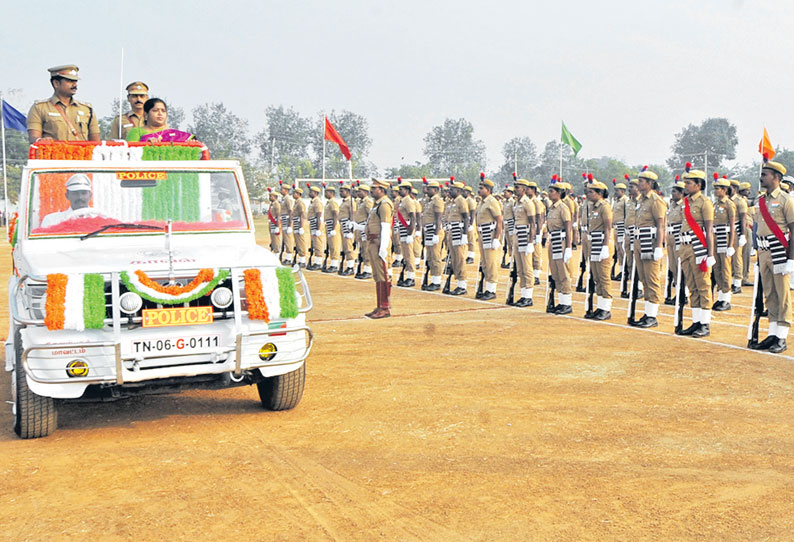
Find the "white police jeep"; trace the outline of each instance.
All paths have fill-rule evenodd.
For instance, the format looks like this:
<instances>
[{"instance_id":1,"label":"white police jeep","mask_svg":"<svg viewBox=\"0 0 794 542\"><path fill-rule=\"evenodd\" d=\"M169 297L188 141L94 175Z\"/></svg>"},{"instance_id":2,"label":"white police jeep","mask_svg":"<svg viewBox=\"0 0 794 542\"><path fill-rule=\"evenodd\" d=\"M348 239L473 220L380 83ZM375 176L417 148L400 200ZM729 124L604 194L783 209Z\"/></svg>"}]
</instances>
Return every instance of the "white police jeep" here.
<instances>
[{"instance_id":1,"label":"white police jeep","mask_svg":"<svg viewBox=\"0 0 794 542\"><path fill-rule=\"evenodd\" d=\"M304 318L313 303L301 271L280 266L277 256L255 243L253 222L242 171L236 161L212 161L201 144L41 143L31 146L31 159L23 170L18 215L12 234L14 272L9 281L10 330L6 344L6 370L12 372L12 391L16 433L23 438L45 437L57 427L57 403L69 400L111 400L138 394L170 392L193 388L218 388L256 384L262 404L273 411L296 407L303 394L306 360L314 340Z\"/></svg>"}]
</instances>

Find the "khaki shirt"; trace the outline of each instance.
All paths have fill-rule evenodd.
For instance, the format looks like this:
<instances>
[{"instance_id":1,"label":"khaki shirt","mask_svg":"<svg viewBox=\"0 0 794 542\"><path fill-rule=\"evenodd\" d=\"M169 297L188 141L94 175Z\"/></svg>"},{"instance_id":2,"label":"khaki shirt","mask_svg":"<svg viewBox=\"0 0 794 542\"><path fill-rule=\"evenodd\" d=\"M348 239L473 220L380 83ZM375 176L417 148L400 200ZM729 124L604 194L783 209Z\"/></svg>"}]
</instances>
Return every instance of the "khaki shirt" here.
<instances>
[{"instance_id":1,"label":"khaki shirt","mask_svg":"<svg viewBox=\"0 0 794 542\"><path fill-rule=\"evenodd\" d=\"M503 207L503 214L505 221L514 218L513 208L514 202L513 198L508 198L510 199L505 200Z\"/></svg>"},{"instance_id":2,"label":"khaki shirt","mask_svg":"<svg viewBox=\"0 0 794 542\"><path fill-rule=\"evenodd\" d=\"M603 198L594 204L589 202L590 211L588 215L588 230L589 232L606 230L606 221L612 219L612 208Z\"/></svg>"},{"instance_id":3,"label":"khaki shirt","mask_svg":"<svg viewBox=\"0 0 794 542\"><path fill-rule=\"evenodd\" d=\"M323 211L324 208L319 196L318 196L311 199L308 211L308 218L312 219L313 218L318 217L320 221L322 221Z\"/></svg>"},{"instance_id":4,"label":"khaki shirt","mask_svg":"<svg viewBox=\"0 0 794 542\"><path fill-rule=\"evenodd\" d=\"M736 207L729 197L724 195L724 199L718 199L714 207L714 224L729 224L733 226L736 219Z\"/></svg>"},{"instance_id":5,"label":"khaki shirt","mask_svg":"<svg viewBox=\"0 0 794 542\"><path fill-rule=\"evenodd\" d=\"M348 198L343 199L341 204L339 207L339 221L343 222L347 220L352 220L356 208L355 201L351 196L346 197Z\"/></svg>"},{"instance_id":6,"label":"khaki shirt","mask_svg":"<svg viewBox=\"0 0 794 542\"><path fill-rule=\"evenodd\" d=\"M443 215L445 209L445 205L443 200L439 194L435 194L422 209L422 220L423 224L430 224L435 223L435 214L439 213Z\"/></svg>"},{"instance_id":7,"label":"khaki shirt","mask_svg":"<svg viewBox=\"0 0 794 542\"><path fill-rule=\"evenodd\" d=\"M292 210L293 218L296 217L301 216L300 227L305 229L307 224L306 207L303 198L298 198L297 200L293 198L293 206Z\"/></svg>"},{"instance_id":8,"label":"khaki shirt","mask_svg":"<svg viewBox=\"0 0 794 542\"><path fill-rule=\"evenodd\" d=\"M393 219L393 204L391 200L384 195L380 200L374 202L369 214L366 226L366 235L380 235L382 226L382 223L386 223L390 229Z\"/></svg>"},{"instance_id":9,"label":"khaki shirt","mask_svg":"<svg viewBox=\"0 0 794 542\"><path fill-rule=\"evenodd\" d=\"M473 218L476 212L477 208L477 202L473 196L468 196L466 199L468 206L468 211L470 216L470 220L473 220Z\"/></svg>"},{"instance_id":10,"label":"khaki shirt","mask_svg":"<svg viewBox=\"0 0 794 542\"><path fill-rule=\"evenodd\" d=\"M638 200L633 198L628 198L625 207L625 224L627 227L635 225L636 217L636 211Z\"/></svg>"},{"instance_id":11,"label":"khaki shirt","mask_svg":"<svg viewBox=\"0 0 794 542\"><path fill-rule=\"evenodd\" d=\"M529 225L530 223L534 223L534 217L536 213L535 203L525 194L517 201L513 207L514 216L516 225Z\"/></svg>"},{"instance_id":12,"label":"khaki shirt","mask_svg":"<svg viewBox=\"0 0 794 542\"><path fill-rule=\"evenodd\" d=\"M73 141L88 140L90 135L100 133L96 117L90 104L72 99L70 105L64 105L65 113L78 134L74 134L56 106L60 101L54 94L50 99L38 101L31 107L27 119L27 129L41 132L41 137L49 137L55 140L66 141Z\"/></svg>"},{"instance_id":13,"label":"khaki shirt","mask_svg":"<svg viewBox=\"0 0 794 542\"><path fill-rule=\"evenodd\" d=\"M794 199L778 187L770 194L765 197L767 209L775 223L780 227L785 235L787 232L787 225L794 222ZM756 222L758 223L757 235L764 236L773 235L771 230L767 225L760 211L760 205L756 202L755 209Z\"/></svg>"},{"instance_id":14,"label":"khaki shirt","mask_svg":"<svg viewBox=\"0 0 794 542\"><path fill-rule=\"evenodd\" d=\"M700 227L705 232L705 221L714 221L714 210L712 202L703 195L702 190L694 196L686 196L686 199L689 200L690 210L694 219ZM684 214L684 219L682 222L682 233L686 233L692 231ZM685 205L682 202L682 213Z\"/></svg>"},{"instance_id":15,"label":"khaki shirt","mask_svg":"<svg viewBox=\"0 0 794 542\"><path fill-rule=\"evenodd\" d=\"M278 200L276 200L271 202L268 211L269 216L278 223L280 218L281 212L281 205ZM269 222L272 226L272 223L269 219Z\"/></svg>"},{"instance_id":16,"label":"khaki shirt","mask_svg":"<svg viewBox=\"0 0 794 542\"><path fill-rule=\"evenodd\" d=\"M463 213L469 213L468 207L468 203L464 197L459 195L449 204L449 222L463 222Z\"/></svg>"},{"instance_id":17,"label":"khaki shirt","mask_svg":"<svg viewBox=\"0 0 794 542\"><path fill-rule=\"evenodd\" d=\"M360 201L354 213L354 221L359 224L365 223L374 204L372 197L368 196Z\"/></svg>"},{"instance_id":18,"label":"khaki shirt","mask_svg":"<svg viewBox=\"0 0 794 542\"><path fill-rule=\"evenodd\" d=\"M398 207L399 214L405 222L406 224L411 225L413 218L413 214L415 210L417 203L411 197L406 197L402 198ZM414 230L418 229L416 224L414 224ZM399 217L397 218L398 222L399 222Z\"/></svg>"},{"instance_id":19,"label":"khaki shirt","mask_svg":"<svg viewBox=\"0 0 794 542\"><path fill-rule=\"evenodd\" d=\"M281 215L290 215L294 206L294 199L289 195L282 197L281 204Z\"/></svg>"},{"instance_id":20,"label":"khaki shirt","mask_svg":"<svg viewBox=\"0 0 794 542\"><path fill-rule=\"evenodd\" d=\"M647 195L640 195L636 205L634 226L638 228L651 227L656 227L659 219L664 217L666 212L664 201L656 192L649 191Z\"/></svg>"},{"instance_id":21,"label":"khaki shirt","mask_svg":"<svg viewBox=\"0 0 794 542\"><path fill-rule=\"evenodd\" d=\"M613 201L612 207L613 215L615 222L625 222L626 218L627 206L629 200L628 195L624 194L619 198Z\"/></svg>"},{"instance_id":22,"label":"khaki shirt","mask_svg":"<svg viewBox=\"0 0 794 542\"><path fill-rule=\"evenodd\" d=\"M330 220L333 213L336 213L337 220L335 221L329 230L327 222L326 225L326 233L338 229L339 221L339 205L333 197L327 200L324 210L324 220Z\"/></svg>"},{"instance_id":23,"label":"khaki shirt","mask_svg":"<svg viewBox=\"0 0 794 542\"><path fill-rule=\"evenodd\" d=\"M476 216L478 225L483 225L496 222L496 219L502 215L501 207L495 197L489 194L478 206Z\"/></svg>"},{"instance_id":24,"label":"khaki shirt","mask_svg":"<svg viewBox=\"0 0 794 542\"><path fill-rule=\"evenodd\" d=\"M570 195L566 195L566 197L561 200L568 208L569 210L570 217L578 217L578 209L579 207L577 202Z\"/></svg>"},{"instance_id":25,"label":"khaki shirt","mask_svg":"<svg viewBox=\"0 0 794 542\"><path fill-rule=\"evenodd\" d=\"M667 213L667 225L679 224L683 222L683 198L677 202L675 201L671 201Z\"/></svg>"},{"instance_id":26,"label":"khaki shirt","mask_svg":"<svg viewBox=\"0 0 794 542\"><path fill-rule=\"evenodd\" d=\"M558 200L557 202L551 203L548 212L546 223L548 231L565 230L565 223L571 221L571 214L568 205L562 203L566 200Z\"/></svg>"},{"instance_id":27,"label":"khaki shirt","mask_svg":"<svg viewBox=\"0 0 794 542\"><path fill-rule=\"evenodd\" d=\"M128 112L119 117L115 117L112 122L109 134L109 139L119 139L119 127L120 119L123 120L121 127L122 130L120 139L126 140L127 135L132 128L144 126L144 120L143 116L139 116L133 112Z\"/></svg>"},{"instance_id":28,"label":"khaki shirt","mask_svg":"<svg viewBox=\"0 0 794 542\"><path fill-rule=\"evenodd\" d=\"M736 220L739 220L739 215L744 214L746 215L748 211L748 205L747 201L744 197L739 194L734 194L731 200L734 204L736 208Z\"/></svg>"},{"instance_id":29,"label":"khaki shirt","mask_svg":"<svg viewBox=\"0 0 794 542\"><path fill-rule=\"evenodd\" d=\"M539 196L536 195L531 198L535 206L536 216L541 214L545 215L546 211L546 208L543 202Z\"/></svg>"}]
</instances>

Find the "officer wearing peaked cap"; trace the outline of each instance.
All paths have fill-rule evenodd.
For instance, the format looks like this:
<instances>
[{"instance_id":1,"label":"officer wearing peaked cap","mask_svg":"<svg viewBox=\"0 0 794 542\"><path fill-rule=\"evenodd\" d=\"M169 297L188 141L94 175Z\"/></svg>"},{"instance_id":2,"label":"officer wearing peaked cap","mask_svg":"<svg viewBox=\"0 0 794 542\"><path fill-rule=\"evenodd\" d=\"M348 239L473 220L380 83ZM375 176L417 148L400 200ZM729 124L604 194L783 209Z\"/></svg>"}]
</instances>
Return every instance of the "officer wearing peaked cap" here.
<instances>
[{"instance_id":1,"label":"officer wearing peaked cap","mask_svg":"<svg viewBox=\"0 0 794 542\"><path fill-rule=\"evenodd\" d=\"M748 234L748 242L750 238L749 234L752 230L755 219L755 208L750 199L752 187L751 183L747 182L741 182L739 188L739 194L744 198L747 203L747 213L745 217L745 222L744 227ZM752 286L753 284L749 279L749 273L751 262L751 256L754 255L753 243L747 242L742 248L742 263L741 286Z\"/></svg>"},{"instance_id":2,"label":"officer wearing peaked cap","mask_svg":"<svg viewBox=\"0 0 794 542\"><path fill-rule=\"evenodd\" d=\"M385 195L389 185L385 180L373 179L371 190L374 202L366 223L365 232L367 239L367 249L372 267L372 273L376 284L377 308L364 316L372 319L390 317L391 269L388 259L391 252L391 240L393 216L393 202Z\"/></svg>"},{"instance_id":3,"label":"officer wearing peaked cap","mask_svg":"<svg viewBox=\"0 0 794 542\"><path fill-rule=\"evenodd\" d=\"M341 239L339 215L339 205L336 200L336 191L334 185L328 184L325 188L325 192L326 204L323 213L324 222L326 234L327 258L327 265L322 271L328 273L334 273L338 272L340 267Z\"/></svg>"},{"instance_id":4,"label":"officer wearing peaked cap","mask_svg":"<svg viewBox=\"0 0 794 542\"><path fill-rule=\"evenodd\" d=\"M46 100L37 101L31 108L27 117L27 128L31 144L40 138L66 141L100 141L100 132L97 120L91 104L74 100L76 94L79 68L75 65L65 65L49 68L50 76L50 81L54 91L53 96Z\"/></svg>"},{"instance_id":5,"label":"officer wearing peaked cap","mask_svg":"<svg viewBox=\"0 0 794 542\"><path fill-rule=\"evenodd\" d=\"M572 298L570 274L567 263L572 259L572 225L570 208L564 202L567 194L564 182L554 182L549 187L548 194L551 203L548 210L546 221L549 238L547 245L548 251L548 268L559 295L559 303L551 310L555 314L570 314L572 310Z\"/></svg>"},{"instance_id":6,"label":"officer wearing peaked cap","mask_svg":"<svg viewBox=\"0 0 794 542\"><path fill-rule=\"evenodd\" d=\"M357 183L359 202L358 200L354 214L354 228L359 234L359 257L361 261L361 273L356 273L355 278L360 279L365 279L372 278L372 266L369 257L369 252L367 249L367 239L365 231L367 221L370 211L374 205L374 201L370 195L370 186Z\"/></svg>"},{"instance_id":7,"label":"officer wearing peaked cap","mask_svg":"<svg viewBox=\"0 0 794 542\"><path fill-rule=\"evenodd\" d=\"M534 276L531 258L535 251L534 243L535 239L536 211L535 204L528 194L531 182L526 179L516 179L515 184L516 199L513 206L514 224L514 234L511 240L513 247L512 253L521 289L520 298L515 302L515 306L522 307L532 306L534 303L533 298Z\"/></svg>"},{"instance_id":8,"label":"officer wearing peaked cap","mask_svg":"<svg viewBox=\"0 0 794 542\"><path fill-rule=\"evenodd\" d=\"M741 183L737 180L730 180L729 195L736 208L736 215L734 225L735 232L733 247L735 251L732 261L732 265L731 274L732 280L731 293L736 294L741 293L743 262L743 250L747 243L748 234L747 229L747 222L748 204L746 198L739 193Z\"/></svg>"},{"instance_id":9,"label":"officer wearing peaked cap","mask_svg":"<svg viewBox=\"0 0 794 542\"><path fill-rule=\"evenodd\" d=\"M340 189L340 194L342 201L339 207L338 220L341 225L342 231L342 249L344 258L342 275L348 276L354 274L354 269L357 256L355 246L354 215L356 211L356 201L352 195L352 187L348 184L344 184Z\"/></svg>"},{"instance_id":10,"label":"officer wearing peaked cap","mask_svg":"<svg viewBox=\"0 0 794 542\"><path fill-rule=\"evenodd\" d=\"M612 211L614 223L615 246L618 253L618 264L622 270L625 253L626 219L626 214L629 198L626 194L627 186L623 182L615 184L615 191L612 204Z\"/></svg>"},{"instance_id":11,"label":"officer wearing peaked cap","mask_svg":"<svg viewBox=\"0 0 794 542\"><path fill-rule=\"evenodd\" d=\"M317 185L311 185L309 188L310 204L307 210L307 214L312 252L311 260L306 267L307 270L320 270L322 266L325 249L324 212L324 207L320 198L321 188Z\"/></svg>"},{"instance_id":12,"label":"officer wearing peaked cap","mask_svg":"<svg viewBox=\"0 0 794 542\"><path fill-rule=\"evenodd\" d=\"M639 280L644 285L645 301L645 308L643 317L634 325L644 328L654 327L658 325L657 319L658 311L662 298L661 270L664 253L663 244L664 240L666 204L656 191L658 187L658 175L644 167L638 176L638 188L640 193L635 207L634 220L634 262Z\"/></svg>"},{"instance_id":13,"label":"officer wearing peaked cap","mask_svg":"<svg viewBox=\"0 0 794 542\"><path fill-rule=\"evenodd\" d=\"M490 179L484 178L480 181L479 194L482 199L476 213L476 219L479 236L480 258L484 276L484 290L480 298L486 300L490 300L496 298L497 276L499 261L500 238L502 237L503 223L502 211L498 202L492 194L494 183Z\"/></svg>"},{"instance_id":14,"label":"officer wearing peaked cap","mask_svg":"<svg viewBox=\"0 0 794 542\"><path fill-rule=\"evenodd\" d=\"M730 310L730 305L732 293L731 288L731 279L732 259L735 254L735 236L736 207L729 197L730 181L724 178L716 179L713 184L715 199L714 207L715 263L713 271L717 289L717 300L712 307L712 310L719 311Z\"/></svg>"},{"instance_id":15,"label":"officer wearing peaked cap","mask_svg":"<svg viewBox=\"0 0 794 542\"><path fill-rule=\"evenodd\" d=\"M297 255L297 263L300 267L305 268L307 264L307 254L309 243L308 234L309 236L306 207L303 197L303 190L299 187L294 187L293 192L292 225Z\"/></svg>"},{"instance_id":16,"label":"officer wearing peaked cap","mask_svg":"<svg viewBox=\"0 0 794 542\"><path fill-rule=\"evenodd\" d=\"M398 233L399 247L405 271L404 278L396 284L401 287L415 287L416 271L416 263L414 251L416 237L415 232L419 229L416 210L416 202L411 196L412 186L409 181L401 180L398 187L400 197L399 202L396 206L396 216L395 229Z\"/></svg>"},{"instance_id":17,"label":"officer wearing peaked cap","mask_svg":"<svg viewBox=\"0 0 794 542\"><path fill-rule=\"evenodd\" d=\"M112 122L109 137L111 139L121 139L126 140L127 135L132 128L143 127L145 123L144 111L143 107L148 98L149 88L146 84L140 81L137 81L129 84L126 88L128 93L127 98L132 110L120 116L116 116ZM121 128L121 134L119 134L119 128Z\"/></svg>"},{"instance_id":18,"label":"officer wearing peaked cap","mask_svg":"<svg viewBox=\"0 0 794 542\"><path fill-rule=\"evenodd\" d=\"M452 295L465 295L467 292L466 271L465 267L467 240L466 233L471 220L467 202L463 195L464 184L458 181L453 181L450 186L451 201L447 204L448 214L448 224L447 247L449 254L451 268L456 280L456 288L448 293Z\"/></svg>"},{"instance_id":19,"label":"officer wearing peaked cap","mask_svg":"<svg viewBox=\"0 0 794 542\"><path fill-rule=\"evenodd\" d=\"M280 183L280 191L281 195L280 206L280 219L282 239L282 263L287 264L293 263L293 259L295 247L295 241L292 224L292 213L294 205L294 200L290 196L290 189L288 184Z\"/></svg>"},{"instance_id":20,"label":"officer wearing peaked cap","mask_svg":"<svg viewBox=\"0 0 794 542\"><path fill-rule=\"evenodd\" d=\"M473 188L467 184L464 188L464 196L468 205L468 211L470 219L467 234L467 242L468 242L466 263L470 264L474 263L475 249L477 238L474 220L477 208L477 202L473 195Z\"/></svg>"},{"instance_id":21,"label":"officer wearing peaked cap","mask_svg":"<svg viewBox=\"0 0 794 542\"><path fill-rule=\"evenodd\" d=\"M685 187L685 183L676 177L676 181L673 186L671 192L671 199L668 207L666 220L667 240L668 266L668 277L670 281L670 292L676 292L678 271L678 262L680 254L680 248L681 230L683 219L683 200ZM663 302L667 305L675 305L675 299L672 295Z\"/></svg>"},{"instance_id":22,"label":"officer wearing peaked cap","mask_svg":"<svg viewBox=\"0 0 794 542\"><path fill-rule=\"evenodd\" d=\"M537 182L529 180L528 196L532 201L535 207L535 225L534 229L535 233L534 244L535 246L532 254L533 280L533 285L539 285L542 268L542 237L545 224L546 208L539 195L538 186Z\"/></svg>"},{"instance_id":23,"label":"officer wearing peaked cap","mask_svg":"<svg viewBox=\"0 0 794 542\"><path fill-rule=\"evenodd\" d=\"M282 234L280 224L281 205L279 201L279 196L277 192L268 187L267 189L269 201L270 202L267 215L268 217L269 232L270 236L270 250L276 254L280 254L282 243Z\"/></svg>"},{"instance_id":24,"label":"officer wearing peaked cap","mask_svg":"<svg viewBox=\"0 0 794 542\"><path fill-rule=\"evenodd\" d=\"M422 288L429 291L436 291L441 289L441 276L443 272L441 260L442 222L442 216L445 210L445 204L440 195L440 184L436 181L429 181L426 185L427 194L429 198L422 210L422 224L425 249L425 264L429 270L429 280L427 285Z\"/></svg>"},{"instance_id":25,"label":"officer wearing peaked cap","mask_svg":"<svg viewBox=\"0 0 794 542\"><path fill-rule=\"evenodd\" d=\"M586 255L590 262L590 268L595 284L596 310L591 317L597 320L607 320L611 318L612 297L611 293L610 264L613 252L612 239L612 209L605 199L608 194L607 185L593 178L586 187L588 216L585 217L587 229L589 251Z\"/></svg>"}]
</instances>

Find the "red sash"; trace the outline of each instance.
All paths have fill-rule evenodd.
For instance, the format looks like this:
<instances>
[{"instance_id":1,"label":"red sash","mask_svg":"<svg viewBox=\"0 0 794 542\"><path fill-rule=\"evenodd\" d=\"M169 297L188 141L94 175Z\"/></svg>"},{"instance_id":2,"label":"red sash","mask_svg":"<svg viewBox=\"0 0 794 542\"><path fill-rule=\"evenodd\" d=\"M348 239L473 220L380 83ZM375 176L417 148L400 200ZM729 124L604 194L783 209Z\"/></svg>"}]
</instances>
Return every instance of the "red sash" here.
<instances>
[{"instance_id":1,"label":"red sash","mask_svg":"<svg viewBox=\"0 0 794 542\"><path fill-rule=\"evenodd\" d=\"M759 208L762 216L766 224L781 244L788 250L788 243L783 232L771 216L766 205L765 196L761 196L759 199Z\"/></svg>"},{"instance_id":2,"label":"red sash","mask_svg":"<svg viewBox=\"0 0 794 542\"><path fill-rule=\"evenodd\" d=\"M274 226L278 226L278 222L272 215L270 210L268 210L268 217L270 221Z\"/></svg>"},{"instance_id":3,"label":"red sash","mask_svg":"<svg viewBox=\"0 0 794 542\"><path fill-rule=\"evenodd\" d=\"M690 228L696 236L704 248L708 248L704 232L695 220L691 212L689 202L689 198L688 196L684 198L684 214ZM708 271L708 266L707 261L708 257L707 255L699 265L699 269L704 273Z\"/></svg>"},{"instance_id":4,"label":"red sash","mask_svg":"<svg viewBox=\"0 0 794 542\"><path fill-rule=\"evenodd\" d=\"M406 230L410 227L409 226L407 222L401 214L399 210L397 212L397 217L402 225Z\"/></svg>"}]
</instances>

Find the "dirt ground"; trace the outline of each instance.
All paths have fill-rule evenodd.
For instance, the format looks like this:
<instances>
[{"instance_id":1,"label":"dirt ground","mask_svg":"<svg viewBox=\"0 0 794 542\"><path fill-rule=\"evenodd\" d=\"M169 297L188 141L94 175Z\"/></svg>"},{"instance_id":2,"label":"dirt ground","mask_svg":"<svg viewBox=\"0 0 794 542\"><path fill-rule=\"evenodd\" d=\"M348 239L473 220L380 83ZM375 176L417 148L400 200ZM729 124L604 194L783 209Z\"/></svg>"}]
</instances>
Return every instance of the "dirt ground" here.
<instances>
[{"instance_id":1,"label":"dirt ground","mask_svg":"<svg viewBox=\"0 0 794 542\"><path fill-rule=\"evenodd\" d=\"M466 298L394 288L392 319L369 321L360 316L375 307L374 283L309 272L315 308L309 315L317 342L307 364L307 383L303 400L293 411L274 413L261 410L255 388L193 392L99 404L62 404L58 431L48 438L24 441L13 435L10 406L0 412L0 540L27 540L735 540L794 539L794 357L744 350L751 291L734 297L734 310L713 316L712 335L706 341L672 335L672 307L664 307L656 330L639 330L625 326L625 300L616 299L611 324L582 320L584 294L576 294L572 317L555 317L543 313L543 286L536 288L534 308L518 309L503 305L508 272L503 271L496 303L473 300L474 266L470 266L470 295ZM9 374L1 373L0 398L10 400Z\"/></svg>"}]
</instances>

